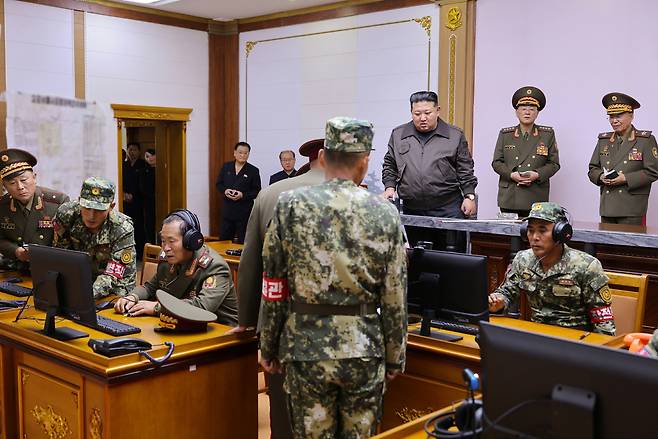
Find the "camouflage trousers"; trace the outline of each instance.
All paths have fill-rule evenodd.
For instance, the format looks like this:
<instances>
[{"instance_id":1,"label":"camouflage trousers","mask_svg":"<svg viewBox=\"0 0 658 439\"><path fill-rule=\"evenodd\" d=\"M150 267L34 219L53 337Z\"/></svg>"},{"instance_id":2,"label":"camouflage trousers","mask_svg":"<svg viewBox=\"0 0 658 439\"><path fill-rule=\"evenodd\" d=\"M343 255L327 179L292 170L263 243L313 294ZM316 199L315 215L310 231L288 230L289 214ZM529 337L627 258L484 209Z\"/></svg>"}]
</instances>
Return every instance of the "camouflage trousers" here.
<instances>
[{"instance_id":1,"label":"camouflage trousers","mask_svg":"<svg viewBox=\"0 0 658 439\"><path fill-rule=\"evenodd\" d=\"M319 439L342 438L367 438L374 434L381 417L385 369L384 360L377 358L354 358L354 359L296 362L286 363L284 387L288 396L288 404L294 438L315 438Z\"/></svg>"}]
</instances>

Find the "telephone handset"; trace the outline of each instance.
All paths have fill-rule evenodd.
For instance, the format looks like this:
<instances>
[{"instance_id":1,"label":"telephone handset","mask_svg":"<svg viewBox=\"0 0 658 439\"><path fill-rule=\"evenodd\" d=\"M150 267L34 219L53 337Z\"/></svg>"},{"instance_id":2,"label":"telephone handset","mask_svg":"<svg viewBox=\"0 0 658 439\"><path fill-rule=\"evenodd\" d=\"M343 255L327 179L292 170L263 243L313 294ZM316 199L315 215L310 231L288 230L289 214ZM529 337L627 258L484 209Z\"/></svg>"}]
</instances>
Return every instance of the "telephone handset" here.
<instances>
[{"instance_id":1,"label":"telephone handset","mask_svg":"<svg viewBox=\"0 0 658 439\"><path fill-rule=\"evenodd\" d=\"M151 343L145 340L137 338L115 338L113 339L89 339L88 344L96 353L110 357L137 352L150 350L152 347Z\"/></svg>"}]
</instances>

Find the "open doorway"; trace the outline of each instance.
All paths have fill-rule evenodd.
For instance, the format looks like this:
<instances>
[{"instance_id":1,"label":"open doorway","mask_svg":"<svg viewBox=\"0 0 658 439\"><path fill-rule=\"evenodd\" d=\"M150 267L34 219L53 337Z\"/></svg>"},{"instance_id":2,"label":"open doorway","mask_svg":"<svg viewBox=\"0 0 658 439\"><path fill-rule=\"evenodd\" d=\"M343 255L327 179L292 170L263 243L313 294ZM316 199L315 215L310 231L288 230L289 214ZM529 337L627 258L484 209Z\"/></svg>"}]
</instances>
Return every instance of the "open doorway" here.
<instances>
[{"instance_id":1,"label":"open doorway","mask_svg":"<svg viewBox=\"0 0 658 439\"><path fill-rule=\"evenodd\" d=\"M167 213L174 209L186 207L186 124L192 109L138 106L113 104L114 115L117 120L117 136L119 152L118 206L120 211L133 218L137 253L140 259L145 242L158 244L157 237L159 226Z\"/></svg>"}]
</instances>

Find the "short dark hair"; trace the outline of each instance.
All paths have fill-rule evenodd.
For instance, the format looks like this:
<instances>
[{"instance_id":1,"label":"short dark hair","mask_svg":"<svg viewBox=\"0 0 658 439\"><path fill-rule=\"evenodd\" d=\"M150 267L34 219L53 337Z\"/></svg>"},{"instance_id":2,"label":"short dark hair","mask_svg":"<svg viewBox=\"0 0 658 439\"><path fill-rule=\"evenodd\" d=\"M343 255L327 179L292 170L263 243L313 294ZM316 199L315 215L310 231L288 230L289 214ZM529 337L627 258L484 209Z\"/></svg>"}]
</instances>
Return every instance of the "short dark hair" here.
<instances>
[{"instance_id":1,"label":"short dark hair","mask_svg":"<svg viewBox=\"0 0 658 439\"><path fill-rule=\"evenodd\" d=\"M184 236L187 231L188 227L188 226L184 220L180 217L176 215L169 215L163 220L162 225L168 224L170 223L179 222L179 226L180 236Z\"/></svg>"},{"instance_id":2,"label":"short dark hair","mask_svg":"<svg viewBox=\"0 0 658 439\"><path fill-rule=\"evenodd\" d=\"M153 148L149 148L144 152L147 152L152 155L156 155L156 150Z\"/></svg>"},{"instance_id":3,"label":"short dark hair","mask_svg":"<svg viewBox=\"0 0 658 439\"><path fill-rule=\"evenodd\" d=\"M279 160L281 160L283 154L288 153L292 154L292 157L295 158L295 154L294 151L290 150L284 150L279 153Z\"/></svg>"},{"instance_id":4,"label":"short dark hair","mask_svg":"<svg viewBox=\"0 0 658 439\"><path fill-rule=\"evenodd\" d=\"M410 105L412 109L414 103L423 102L432 102L435 106L438 105L438 97L436 93L431 91L420 91L413 93L410 97Z\"/></svg>"},{"instance_id":5,"label":"short dark hair","mask_svg":"<svg viewBox=\"0 0 658 439\"><path fill-rule=\"evenodd\" d=\"M129 150L130 146L134 146L139 150L141 150L140 144L137 142L129 142L126 147L127 150L128 148Z\"/></svg>"},{"instance_id":6,"label":"short dark hair","mask_svg":"<svg viewBox=\"0 0 658 439\"><path fill-rule=\"evenodd\" d=\"M353 168L359 160L368 155L370 152L349 153L341 151L328 150L324 149L324 156L327 164L333 167L347 169Z\"/></svg>"},{"instance_id":7,"label":"short dark hair","mask_svg":"<svg viewBox=\"0 0 658 439\"><path fill-rule=\"evenodd\" d=\"M246 142L240 141L235 144L234 151L238 149L240 146L244 146L248 148L249 152L251 150L251 146Z\"/></svg>"}]
</instances>

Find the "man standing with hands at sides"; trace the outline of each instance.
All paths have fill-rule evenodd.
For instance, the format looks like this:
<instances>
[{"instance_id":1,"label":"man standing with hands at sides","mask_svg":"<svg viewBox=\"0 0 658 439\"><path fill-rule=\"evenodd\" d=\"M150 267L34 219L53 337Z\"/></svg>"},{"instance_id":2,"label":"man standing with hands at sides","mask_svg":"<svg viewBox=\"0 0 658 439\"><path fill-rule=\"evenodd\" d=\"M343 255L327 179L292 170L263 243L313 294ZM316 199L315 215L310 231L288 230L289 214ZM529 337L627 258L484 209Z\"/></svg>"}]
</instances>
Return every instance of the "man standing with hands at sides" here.
<instances>
[{"instance_id":1,"label":"man standing with hands at sides","mask_svg":"<svg viewBox=\"0 0 658 439\"><path fill-rule=\"evenodd\" d=\"M535 322L566 327L611 335L615 335L616 330L611 305L611 295L608 285L608 280L598 259L584 252L570 248L566 244L571 238L572 228L568 221L565 210L555 203L546 202L533 204L528 218L523 219L528 222L522 226L521 231L527 238L531 248L517 253L507 274L504 283L489 296L489 311L496 312L507 308L517 300L521 291L525 291L532 313L531 320Z\"/></svg>"},{"instance_id":2,"label":"man standing with hands at sides","mask_svg":"<svg viewBox=\"0 0 658 439\"><path fill-rule=\"evenodd\" d=\"M402 228L398 213L393 205L359 187L367 171L373 136L372 125L367 121L338 117L327 121L324 148L318 157L325 168L325 183L284 192L280 197L266 235L263 252L263 326L261 330L261 364L267 373L278 373L285 364L285 389L289 396L292 426L295 437L368 437L373 434L380 419L384 380L393 378L404 369L407 325L406 304L406 258ZM322 234L308 232L322 229Z\"/></svg>"},{"instance_id":3,"label":"man standing with hands at sides","mask_svg":"<svg viewBox=\"0 0 658 439\"><path fill-rule=\"evenodd\" d=\"M29 270L29 251L24 245L32 243L44 245L51 245L53 240L53 219L60 205L69 200L68 196L60 192L37 186L37 176L33 169L37 163L37 159L27 151L11 148L0 152L0 178L7 193L0 198L0 253L9 260L9 268L19 270Z\"/></svg>"},{"instance_id":4,"label":"man standing with hands at sides","mask_svg":"<svg viewBox=\"0 0 658 439\"><path fill-rule=\"evenodd\" d=\"M515 109L519 124L515 126L502 129L499 134L494 153L492 167L499 176L498 205L502 213L515 213L521 218L527 217L531 206L535 202L549 201L550 179L560 168L558 150L553 128L534 124L539 113L545 107L546 101L544 93L536 87L526 86L517 90L512 97L512 105Z\"/></svg>"},{"instance_id":5,"label":"man standing with hands at sides","mask_svg":"<svg viewBox=\"0 0 658 439\"><path fill-rule=\"evenodd\" d=\"M220 240L232 240L237 236L237 242L244 243L247 223L255 199L261 189L261 182L258 168L247 162L251 148L247 142L237 142L234 148L234 154L235 160L224 164L217 179L216 186L217 190L223 195L224 201L221 213Z\"/></svg>"},{"instance_id":6,"label":"man standing with hands at sides","mask_svg":"<svg viewBox=\"0 0 658 439\"><path fill-rule=\"evenodd\" d=\"M640 108L639 102L626 94L614 92L605 95L601 102L606 109L613 132L601 133L589 164L589 180L600 187L600 205L599 209L602 223L634 224L639 225L644 224L652 182L658 180L658 146L655 138L650 131L638 130L632 125L634 110Z\"/></svg>"}]
</instances>

